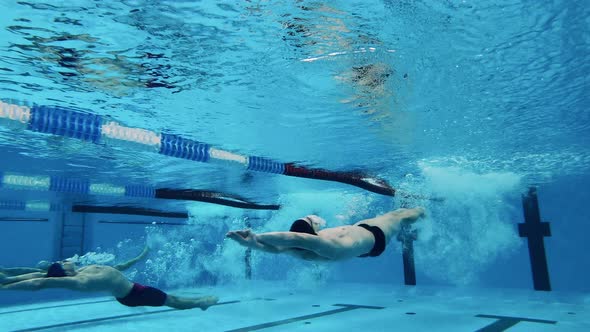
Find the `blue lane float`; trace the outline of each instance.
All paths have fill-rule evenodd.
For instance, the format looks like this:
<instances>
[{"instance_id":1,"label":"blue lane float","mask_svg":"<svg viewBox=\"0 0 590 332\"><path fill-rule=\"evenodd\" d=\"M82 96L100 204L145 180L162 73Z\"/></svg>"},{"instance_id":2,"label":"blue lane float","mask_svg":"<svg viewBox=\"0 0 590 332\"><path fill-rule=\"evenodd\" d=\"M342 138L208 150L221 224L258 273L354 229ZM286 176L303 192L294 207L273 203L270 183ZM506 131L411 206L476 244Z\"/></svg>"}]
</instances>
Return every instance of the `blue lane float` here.
<instances>
[{"instance_id":1,"label":"blue lane float","mask_svg":"<svg viewBox=\"0 0 590 332\"><path fill-rule=\"evenodd\" d=\"M20 201L8 200L0 201L0 210L25 211L38 211L42 212L53 211L62 211L62 205L48 202L44 201Z\"/></svg>"},{"instance_id":2,"label":"blue lane float","mask_svg":"<svg viewBox=\"0 0 590 332\"><path fill-rule=\"evenodd\" d=\"M201 162L220 162L240 165L246 169L252 171L337 182L348 184L376 193L389 196L395 196L395 190L385 180L354 172L338 172L321 169L314 169L296 165L292 163L281 163L267 158L252 156L246 156L215 148L205 143L185 138L179 135L168 133L160 133L146 129L127 127L107 117L61 107L30 105L9 100L5 101L0 101L0 123L4 122L13 127L19 127L36 132L74 138L94 143L134 145L139 148L149 150L167 156Z\"/></svg>"},{"instance_id":3,"label":"blue lane float","mask_svg":"<svg viewBox=\"0 0 590 332\"><path fill-rule=\"evenodd\" d=\"M168 156L185 159L202 162L207 162L209 159L209 146L206 144L183 138L177 135L161 133L161 145L159 153Z\"/></svg>"},{"instance_id":4,"label":"blue lane float","mask_svg":"<svg viewBox=\"0 0 590 332\"><path fill-rule=\"evenodd\" d=\"M102 120L101 116L72 111L64 108L41 106L34 105L31 109L30 118L28 125L28 129L33 131L57 135L79 139L96 143L100 140L101 134Z\"/></svg>"},{"instance_id":5,"label":"blue lane float","mask_svg":"<svg viewBox=\"0 0 590 332\"><path fill-rule=\"evenodd\" d=\"M84 179L67 178L56 176L32 175L9 172L0 172L0 188L13 189L19 189L65 193L70 193L84 195L95 195L125 197L134 197L160 199L195 201L204 202L238 208L260 210L278 210L281 205L269 204L257 204L237 195L207 190L187 189L157 188L145 185L129 184L122 185L118 184L99 182L95 182Z\"/></svg>"}]
</instances>

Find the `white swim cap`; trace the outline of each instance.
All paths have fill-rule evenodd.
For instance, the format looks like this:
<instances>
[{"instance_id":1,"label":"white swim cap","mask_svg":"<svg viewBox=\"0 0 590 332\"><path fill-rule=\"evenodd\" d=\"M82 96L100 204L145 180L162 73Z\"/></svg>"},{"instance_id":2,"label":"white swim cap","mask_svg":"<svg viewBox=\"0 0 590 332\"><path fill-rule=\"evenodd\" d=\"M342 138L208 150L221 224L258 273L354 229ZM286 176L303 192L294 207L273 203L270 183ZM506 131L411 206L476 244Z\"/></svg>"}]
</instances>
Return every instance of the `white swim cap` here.
<instances>
[{"instance_id":1,"label":"white swim cap","mask_svg":"<svg viewBox=\"0 0 590 332\"><path fill-rule=\"evenodd\" d=\"M322 228L326 226L326 221L322 218L316 215L309 215L301 219L306 219L311 222L311 226L313 227L315 226L319 228Z\"/></svg>"}]
</instances>

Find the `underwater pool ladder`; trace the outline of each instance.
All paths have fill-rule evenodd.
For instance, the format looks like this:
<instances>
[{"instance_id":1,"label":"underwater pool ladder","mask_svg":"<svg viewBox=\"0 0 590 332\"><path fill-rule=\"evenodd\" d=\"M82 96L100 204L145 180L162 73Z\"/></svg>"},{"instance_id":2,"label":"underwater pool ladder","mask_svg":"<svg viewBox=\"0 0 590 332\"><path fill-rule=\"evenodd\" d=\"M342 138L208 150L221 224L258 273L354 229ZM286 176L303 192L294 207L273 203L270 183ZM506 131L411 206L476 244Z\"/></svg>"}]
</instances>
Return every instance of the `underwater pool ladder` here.
<instances>
[{"instance_id":1,"label":"underwater pool ladder","mask_svg":"<svg viewBox=\"0 0 590 332\"><path fill-rule=\"evenodd\" d=\"M66 218L65 212L61 212L61 221L60 244L59 255L60 259L71 257L78 255L82 256L85 253L84 250L85 218Z\"/></svg>"}]
</instances>

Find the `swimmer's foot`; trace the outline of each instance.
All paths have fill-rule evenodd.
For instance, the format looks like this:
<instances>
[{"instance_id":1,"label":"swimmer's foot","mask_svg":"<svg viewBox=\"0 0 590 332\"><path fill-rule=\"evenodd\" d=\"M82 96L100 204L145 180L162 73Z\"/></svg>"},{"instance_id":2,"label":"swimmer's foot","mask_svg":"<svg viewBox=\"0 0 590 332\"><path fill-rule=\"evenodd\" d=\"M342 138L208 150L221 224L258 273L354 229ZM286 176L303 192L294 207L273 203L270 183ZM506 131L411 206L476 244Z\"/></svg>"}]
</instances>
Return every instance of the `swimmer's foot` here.
<instances>
[{"instance_id":1,"label":"swimmer's foot","mask_svg":"<svg viewBox=\"0 0 590 332\"><path fill-rule=\"evenodd\" d=\"M173 308L183 310L197 308L204 310L208 309L211 306L218 302L218 298L214 296L206 296L195 298L190 298L180 297L168 294L165 305Z\"/></svg>"},{"instance_id":2,"label":"swimmer's foot","mask_svg":"<svg viewBox=\"0 0 590 332\"><path fill-rule=\"evenodd\" d=\"M4 283L4 281L9 277L5 274L0 272L0 285Z\"/></svg>"},{"instance_id":3,"label":"swimmer's foot","mask_svg":"<svg viewBox=\"0 0 590 332\"><path fill-rule=\"evenodd\" d=\"M205 311L206 310L211 306L216 304L219 300L218 297L214 296L209 296L198 299L199 306L198 304L198 306L201 310Z\"/></svg>"}]
</instances>

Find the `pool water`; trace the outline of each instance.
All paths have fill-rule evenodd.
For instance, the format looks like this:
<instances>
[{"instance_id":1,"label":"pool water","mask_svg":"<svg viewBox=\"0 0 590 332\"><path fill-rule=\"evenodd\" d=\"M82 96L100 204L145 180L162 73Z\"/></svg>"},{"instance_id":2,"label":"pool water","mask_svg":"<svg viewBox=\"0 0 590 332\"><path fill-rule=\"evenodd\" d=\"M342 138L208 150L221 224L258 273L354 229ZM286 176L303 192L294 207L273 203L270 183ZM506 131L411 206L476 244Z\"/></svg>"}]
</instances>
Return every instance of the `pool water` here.
<instances>
[{"instance_id":1,"label":"pool water","mask_svg":"<svg viewBox=\"0 0 590 332\"><path fill-rule=\"evenodd\" d=\"M35 331L82 330L87 331L122 330L126 331L157 330L192 331L329 331L370 329L376 331L503 331L582 331L588 328L587 300L574 294L544 293L534 293L529 291L501 290L489 291L474 289L468 291L442 287L438 288L426 287L418 289L398 286L345 283L330 284L320 288L295 290L279 286L275 283L257 283L219 288L213 287L178 290L174 293L189 296L215 293L220 296L220 302L206 311L195 310L179 311L166 308L124 308L110 298L102 297L4 308L0 313L3 317L2 331Z\"/></svg>"},{"instance_id":2,"label":"pool water","mask_svg":"<svg viewBox=\"0 0 590 332\"><path fill-rule=\"evenodd\" d=\"M124 272L128 279L179 294L220 296L220 303L207 310L174 311L167 308L128 308L101 294L48 290L36 292L2 292L0 299L0 331L68 330L291 331L587 331L590 267L584 253L588 251L590 180L590 122L589 101L590 7L583 1L331 1L279 1L211 2L130 0L118 1L81 0L69 3L2 1L0 9L0 267L33 267L40 261L77 257L79 265L114 265L137 256L147 244L150 253ZM294 220L311 213L324 217L329 228L347 225L402 207L424 206L427 215L390 242L382 256L334 263L313 263L279 255L248 251L224 237L229 230L249 228L256 232L286 231Z\"/></svg>"}]
</instances>

